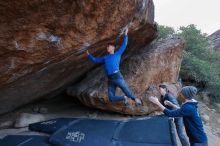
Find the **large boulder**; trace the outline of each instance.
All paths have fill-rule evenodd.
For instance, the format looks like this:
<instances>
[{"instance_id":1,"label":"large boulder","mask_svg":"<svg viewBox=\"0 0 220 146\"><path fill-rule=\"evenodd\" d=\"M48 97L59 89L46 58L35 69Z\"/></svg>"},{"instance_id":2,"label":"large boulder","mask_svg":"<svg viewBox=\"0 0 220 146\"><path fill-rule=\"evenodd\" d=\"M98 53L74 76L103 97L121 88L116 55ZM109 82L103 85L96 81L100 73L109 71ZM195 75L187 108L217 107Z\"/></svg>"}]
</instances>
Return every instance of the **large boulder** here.
<instances>
[{"instance_id":1,"label":"large boulder","mask_svg":"<svg viewBox=\"0 0 220 146\"><path fill-rule=\"evenodd\" d=\"M212 47L214 51L220 51L220 28L219 30L215 32L209 36Z\"/></svg>"},{"instance_id":2,"label":"large boulder","mask_svg":"<svg viewBox=\"0 0 220 146\"><path fill-rule=\"evenodd\" d=\"M73 83L83 76L89 70L95 66L87 60L86 55L82 55L82 52L87 49L91 49L91 52L97 56L104 54L107 43L120 43L122 37L119 37L119 32L123 30L128 25L130 29L129 34L129 41L128 52L133 49L137 49L141 48L153 40L157 34L156 26L154 24L154 6L152 0L70 0L33 0L29 1L25 0L1 0L0 3L0 22L0 76L0 114L7 112L23 105L45 96L53 96L64 90L66 86Z\"/></svg>"},{"instance_id":3,"label":"large boulder","mask_svg":"<svg viewBox=\"0 0 220 146\"><path fill-rule=\"evenodd\" d=\"M130 101L130 106L126 107L124 106L123 102L117 103L112 103L108 100L107 93L107 79L102 66L88 73L86 77L82 81L75 85L68 88L67 93L75 98L77 98L85 105L91 107L112 111L121 113L126 114L136 115L149 114L153 112L158 109L153 104L149 102L148 97L152 95L155 96L159 96L157 85L164 82L169 83L175 83L177 82L182 59L183 49L185 45L185 42L182 38L175 37L162 40L160 40L151 44L143 49L138 50L134 52L126 59L121 63L121 71L130 87L137 97L142 99L143 103L143 108L136 107L133 101ZM176 95L178 87L172 86L174 87L169 89ZM116 94L123 95L119 89Z\"/></svg>"}]
</instances>

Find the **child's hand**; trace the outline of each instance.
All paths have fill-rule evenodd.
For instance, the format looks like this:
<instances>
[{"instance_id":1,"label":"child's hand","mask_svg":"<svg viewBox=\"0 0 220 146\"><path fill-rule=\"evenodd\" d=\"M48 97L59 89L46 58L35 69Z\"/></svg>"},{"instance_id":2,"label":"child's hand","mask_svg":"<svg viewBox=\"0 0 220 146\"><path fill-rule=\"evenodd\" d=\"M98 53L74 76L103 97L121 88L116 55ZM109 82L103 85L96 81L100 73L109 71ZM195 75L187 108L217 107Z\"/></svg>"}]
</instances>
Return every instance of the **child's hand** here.
<instances>
[{"instance_id":1,"label":"child's hand","mask_svg":"<svg viewBox=\"0 0 220 146\"><path fill-rule=\"evenodd\" d=\"M170 101L166 100L164 102L165 105L169 106L173 107L171 106L173 105Z\"/></svg>"}]
</instances>

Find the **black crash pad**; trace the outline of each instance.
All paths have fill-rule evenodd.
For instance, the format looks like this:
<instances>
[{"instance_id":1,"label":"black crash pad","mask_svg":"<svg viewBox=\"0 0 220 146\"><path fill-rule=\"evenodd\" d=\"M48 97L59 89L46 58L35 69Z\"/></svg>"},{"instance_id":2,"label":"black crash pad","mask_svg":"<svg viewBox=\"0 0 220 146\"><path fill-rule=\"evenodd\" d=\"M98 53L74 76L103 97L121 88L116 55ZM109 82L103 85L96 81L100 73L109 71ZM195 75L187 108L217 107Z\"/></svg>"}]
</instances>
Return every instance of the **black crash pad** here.
<instances>
[{"instance_id":1,"label":"black crash pad","mask_svg":"<svg viewBox=\"0 0 220 146\"><path fill-rule=\"evenodd\" d=\"M156 117L151 117L135 119L128 120L124 121L108 120L100 120L84 119L76 120L72 122L67 126L63 127L52 135L49 140L52 144L60 146L177 146L176 141L175 132L174 128L173 123L168 117L162 116L154 116Z\"/></svg>"},{"instance_id":2,"label":"black crash pad","mask_svg":"<svg viewBox=\"0 0 220 146\"><path fill-rule=\"evenodd\" d=\"M68 126L69 123L74 121L77 120L81 120L77 118L59 118L57 119L53 119L46 121L36 123L32 124L29 125L29 130L33 131L46 133L48 134L52 134L58 130L62 127L64 126Z\"/></svg>"},{"instance_id":3,"label":"black crash pad","mask_svg":"<svg viewBox=\"0 0 220 146\"><path fill-rule=\"evenodd\" d=\"M32 136L28 135L10 135L8 136L7 136L2 139L0 139L0 146L54 146L51 144L49 144L49 137L45 136L31 135Z\"/></svg>"}]
</instances>

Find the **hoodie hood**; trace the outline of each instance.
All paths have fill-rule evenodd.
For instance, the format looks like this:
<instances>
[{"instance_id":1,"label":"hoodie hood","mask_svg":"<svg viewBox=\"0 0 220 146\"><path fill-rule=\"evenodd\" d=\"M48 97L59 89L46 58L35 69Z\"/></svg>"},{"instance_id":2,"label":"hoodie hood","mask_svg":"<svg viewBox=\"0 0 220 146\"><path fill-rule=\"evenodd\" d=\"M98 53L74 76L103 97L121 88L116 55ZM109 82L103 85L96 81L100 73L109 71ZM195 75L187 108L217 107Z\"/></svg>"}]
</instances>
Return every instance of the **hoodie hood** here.
<instances>
[{"instance_id":1,"label":"hoodie hood","mask_svg":"<svg viewBox=\"0 0 220 146\"><path fill-rule=\"evenodd\" d=\"M197 107L198 107L198 101L194 99L190 99L192 100L188 100L184 103L182 104L188 104L193 105Z\"/></svg>"}]
</instances>

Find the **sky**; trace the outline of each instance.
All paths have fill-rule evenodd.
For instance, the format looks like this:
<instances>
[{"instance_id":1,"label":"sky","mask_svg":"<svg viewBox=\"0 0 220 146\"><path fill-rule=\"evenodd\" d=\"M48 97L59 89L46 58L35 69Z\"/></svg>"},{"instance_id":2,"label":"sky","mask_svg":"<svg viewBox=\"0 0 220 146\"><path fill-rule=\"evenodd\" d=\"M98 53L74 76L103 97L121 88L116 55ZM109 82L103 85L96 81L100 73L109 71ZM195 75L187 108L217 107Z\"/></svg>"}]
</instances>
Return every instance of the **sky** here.
<instances>
[{"instance_id":1,"label":"sky","mask_svg":"<svg viewBox=\"0 0 220 146\"><path fill-rule=\"evenodd\" d=\"M178 26L186 26L190 24L195 24L199 30L200 29L203 33L211 34L219 29L220 29L220 0L152 0L154 1L155 9L155 20L158 24L163 25L174 27L176 29L180 27Z\"/></svg>"}]
</instances>

